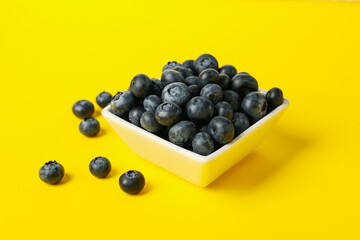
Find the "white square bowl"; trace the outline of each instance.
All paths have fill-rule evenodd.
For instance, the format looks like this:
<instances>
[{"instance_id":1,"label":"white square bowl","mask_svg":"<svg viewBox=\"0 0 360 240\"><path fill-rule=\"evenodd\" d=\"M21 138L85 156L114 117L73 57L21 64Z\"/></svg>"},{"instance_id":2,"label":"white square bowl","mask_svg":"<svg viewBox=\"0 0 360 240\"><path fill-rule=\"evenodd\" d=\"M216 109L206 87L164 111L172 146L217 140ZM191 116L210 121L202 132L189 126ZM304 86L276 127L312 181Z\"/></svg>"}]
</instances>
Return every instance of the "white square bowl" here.
<instances>
[{"instance_id":1,"label":"white square bowl","mask_svg":"<svg viewBox=\"0 0 360 240\"><path fill-rule=\"evenodd\" d=\"M124 120L110 112L109 106L103 109L102 113L104 117L121 138L135 154L181 177L198 186L205 187L242 159L256 148L273 127L276 122L281 116L287 108L289 104L288 100L284 99L283 104L279 106L271 112L250 127L230 142L208 156L203 156L178 146ZM265 94L267 92L259 89L260 92Z\"/></svg>"}]
</instances>

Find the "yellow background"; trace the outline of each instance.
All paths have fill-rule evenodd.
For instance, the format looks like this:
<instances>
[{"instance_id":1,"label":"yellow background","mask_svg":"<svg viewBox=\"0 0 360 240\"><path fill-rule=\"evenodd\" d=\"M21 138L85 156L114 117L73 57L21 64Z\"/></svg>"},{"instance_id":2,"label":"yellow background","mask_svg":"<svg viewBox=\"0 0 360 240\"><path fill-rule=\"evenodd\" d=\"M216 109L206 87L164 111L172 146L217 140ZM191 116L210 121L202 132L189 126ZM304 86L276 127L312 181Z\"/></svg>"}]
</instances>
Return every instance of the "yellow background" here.
<instances>
[{"instance_id":1,"label":"yellow background","mask_svg":"<svg viewBox=\"0 0 360 240\"><path fill-rule=\"evenodd\" d=\"M1 106L0 239L247 239L360 239L359 121L360 53L360 4L344 2L248 1L92 1L0 1L0 100ZM250 72L259 82L260 88L280 87L290 102L289 108L269 137L251 154L208 187L199 188L147 162L133 154L100 115L98 106L95 115L103 128L97 138L85 138L78 130L79 120L71 112L72 103L80 99L95 100L96 95L103 90L115 93L119 90L125 90L135 74L144 73L152 77L160 77L162 66L169 60L183 61L203 53L212 53L218 60L220 65L233 64L240 71ZM129 196L121 191L118 185L119 174L131 169L139 170L145 174L147 183L143 193L137 196ZM52 186L42 183L38 176L38 169L48 160L56 160L64 165L66 175L60 185ZM88 166L91 159L99 155L108 157L112 161L113 170L107 179L96 179L89 173Z\"/></svg>"}]
</instances>

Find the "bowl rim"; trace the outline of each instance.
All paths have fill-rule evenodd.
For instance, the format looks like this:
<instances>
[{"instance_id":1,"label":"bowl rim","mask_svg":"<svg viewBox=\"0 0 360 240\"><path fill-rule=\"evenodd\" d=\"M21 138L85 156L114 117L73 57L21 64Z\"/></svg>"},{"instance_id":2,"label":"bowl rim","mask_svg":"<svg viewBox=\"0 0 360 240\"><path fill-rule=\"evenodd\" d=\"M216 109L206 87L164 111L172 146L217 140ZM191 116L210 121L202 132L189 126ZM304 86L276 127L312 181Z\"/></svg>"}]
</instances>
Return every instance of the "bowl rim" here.
<instances>
[{"instance_id":1,"label":"bowl rim","mask_svg":"<svg viewBox=\"0 0 360 240\"><path fill-rule=\"evenodd\" d=\"M149 132L144 129L133 124L121 118L114 114L110 110L110 104L102 110L102 114L106 120L108 118L113 121L126 127L132 131L134 131L141 135L145 135L155 141L163 145L166 145L173 150L181 154L186 156L199 162L204 163L208 162L216 158L237 143L241 141L247 137L251 132L274 116L289 105L289 100L284 97L283 103L258 121L252 125L239 135L232 140L231 142L224 145L212 153L206 156L204 156L181 147L154 134ZM260 89L258 91L262 93L262 94L266 94L267 91Z\"/></svg>"}]
</instances>

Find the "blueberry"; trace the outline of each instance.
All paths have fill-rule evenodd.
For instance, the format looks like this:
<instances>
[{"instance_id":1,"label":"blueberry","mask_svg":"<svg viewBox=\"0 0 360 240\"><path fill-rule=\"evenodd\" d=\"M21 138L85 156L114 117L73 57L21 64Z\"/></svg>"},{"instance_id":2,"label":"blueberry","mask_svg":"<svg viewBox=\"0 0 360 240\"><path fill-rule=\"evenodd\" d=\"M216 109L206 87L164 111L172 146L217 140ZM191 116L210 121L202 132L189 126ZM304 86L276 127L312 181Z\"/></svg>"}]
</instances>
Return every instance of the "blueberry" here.
<instances>
[{"instance_id":1,"label":"blueberry","mask_svg":"<svg viewBox=\"0 0 360 240\"><path fill-rule=\"evenodd\" d=\"M141 116L145 111L146 110L142 107L140 106L136 106L134 107L130 110L129 115L128 117L130 122L135 125L140 127L141 126L140 124L140 120Z\"/></svg>"},{"instance_id":2,"label":"blueberry","mask_svg":"<svg viewBox=\"0 0 360 240\"><path fill-rule=\"evenodd\" d=\"M270 107L275 108L283 103L283 93L281 89L277 88L271 88L266 94L266 98L267 102Z\"/></svg>"},{"instance_id":3,"label":"blueberry","mask_svg":"<svg viewBox=\"0 0 360 240\"><path fill-rule=\"evenodd\" d=\"M162 96L162 101L165 102L173 102L181 106L185 105L187 101L191 98L191 95L188 89L186 84L178 82L176 82L168 85L163 89Z\"/></svg>"},{"instance_id":4,"label":"blueberry","mask_svg":"<svg viewBox=\"0 0 360 240\"><path fill-rule=\"evenodd\" d=\"M178 72L174 70L167 70L163 72L161 76L161 81L166 85L177 82L184 82L184 77Z\"/></svg>"},{"instance_id":5,"label":"blueberry","mask_svg":"<svg viewBox=\"0 0 360 240\"><path fill-rule=\"evenodd\" d=\"M195 72L198 74L199 74L204 70L210 68L217 70L218 68L218 62L216 59L216 58L209 54L203 54L196 59L194 63Z\"/></svg>"},{"instance_id":6,"label":"blueberry","mask_svg":"<svg viewBox=\"0 0 360 240\"><path fill-rule=\"evenodd\" d=\"M55 161L49 161L42 166L39 171L39 176L41 180L49 184L55 184L59 182L60 182L63 177L65 172L63 166Z\"/></svg>"},{"instance_id":7,"label":"blueberry","mask_svg":"<svg viewBox=\"0 0 360 240\"><path fill-rule=\"evenodd\" d=\"M130 91L122 91L124 92L119 92L115 95L110 104L110 108L111 112L118 116L123 116L129 112L131 108L135 105L135 100L133 96Z\"/></svg>"},{"instance_id":8,"label":"blueberry","mask_svg":"<svg viewBox=\"0 0 360 240\"><path fill-rule=\"evenodd\" d=\"M231 81L229 77L225 74L220 74L219 77L218 85L224 90L228 89L230 86Z\"/></svg>"},{"instance_id":9,"label":"blueberry","mask_svg":"<svg viewBox=\"0 0 360 240\"><path fill-rule=\"evenodd\" d=\"M198 77L194 76L190 76L186 78L185 78L184 82L185 80L185 82L188 86L193 85L199 85L199 82Z\"/></svg>"},{"instance_id":10,"label":"blueberry","mask_svg":"<svg viewBox=\"0 0 360 240\"><path fill-rule=\"evenodd\" d=\"M196 126L193 122L186 120L185 121L181 121L176 124L172 126L168 133L169 141L179 146L184 147L186 148L191 146L193 138L196 132Z\"/></svg>"},{"instance_id":11,"label":"blueberry","mask_svg":"<svg viewBox=\"0 0 360 240\"><path fill-rule=\"evenodd\" d=\"M111 164L109 160L107 158L103 157L96 157L91 161L89 165L89 169L92 175L99 178L103 178L107 176L110 173L111 169Z\"/></svg>"},{"instance_id":12,"label":"blueberry","mask_svg":"<svg viewBox=\"0 0 360 240\"><path fill-rule=\"evenodd\" d=\"M222 101L215 105L215 115L220 116L226 117L227 118L231 120L232 120L233 116L233 110L231 106L228 102Z\"/></svg>"},{"instance_id":13,"label":"blueberry","mask_svg":"<svg viewBox=\"0 0 360 240\"><path fill-rule=\"evenodd\" d=\"M198 81L200 86L203 87L208 84L211 83L213 83L218 84L220 79L220 75L219 74L216 70L212 69L206 69L200 73Z\"/></svg>"},{"instance_id":14,"label":"blueberry","mask_svg":"<svg viewBox=\"0 0 360 240\"><path fill-rule=\"evenodd\" d=\"M153 84L149 77L143 74L137 74L132 80L130 84L129 91L137 98L143 98L152 93L153 91Z\"/></svg>"},{"instance_id":15,"label":"blueberry","mask_svg":"<svg viewBox=\"0 0 360 240\"><path fill-rule=\"evenodd\" d=\"M169 62L165 65L164 66L162 70L163 73L165 71L171 69L177 66L181 66L181 64L176 61L172 61L170 62Z\"/></svg>"},{"instance_id":16,"label":"blueberry","mask_svg":"<svg viewBox=\"0 0 360 240\"><path fill-rule=\"evenodd\" d=\"M201 89L200 96L208 98L213 104L217 104L218 102L222 100L223 96L223 92L221 87L219 85L210 83L211 84L208 84Z\"/></svg>"},{"instance_id":17,"label":"blueberry","mask_svg":"<svg viewBox=\"0 0 360 240\"><path fill-rule=\"evenodd\" d=\"M138 171L134 170L130 170L121 175L119 179L119 183L120 187L125 193L132 194L137 194L142 190L145 185L145 179L142 173Z\"/></svg>"},{"instance_id":18,"label":"blueberry","mask_svg":"<svg viewBox=\"0 0 360 240\"><path fill-rule=\"evenodd\" d=\"M241 107L241 98L239 94L231 90L227 90L223 91L223 101L225 101L229 103L232 107L234 112L239 111Z\"/></svg>"},{"instance_id":19,"label":"blueberry","mask_svg":"<svg viewBox=\"0 0 360 240\"><path fill-rule=\"evenodd\" d=\"M156 108L155 115L156 120L160 125L165 126L170 126L174 124L179 121L182 115L182 111L180 106L178 104L171 102L166 102L161 104Z\"/></svg>"},{"instance_id":20,"label":"blueberry","mask_svg":"<svg viewBox=\"0 0 360 240\"><path fill-rule=\"evenodd\" d=\"M108 92L102 91L104 92L101 92L98 96L97 94L96 100L97 104L102 108L105 108L110 103L112 99L112 95Z\"/></svg>"},{"instance_id":21,"label":"blueberry","mask_svg":"<svg viewBox=\"0 0 360 240\"><path fill-rule=\"evenodd\" d=\"M232 121L227 118L220 116L214 116L216 117L212 118L208 126L208 131L214 141L219 144L222 145L229 143L234 137L234 127Z\"/></svg>"},{"instance_id":22,"label":"blueberry","mask_svg":"<svg viewBox=\"0 0 360 240\"><path fill-rule=\"evenodd\" d=\"M144 99L143 104L146 111L150 111L155 112L156 108L162 103L161 98L156 95L149 95Z\"/></svg>"},{"instance_id":23,"label":"blueberry","mask_svg":"<svg viewBox=\"0 0 360 240\"><path fill-rule=\"evenodd\" d=\"M255 122L262 118L266 113L267 109L267 102L265 96L258 92L251 92L245 96L241 104L241 106L242 112L246 113L250 118L251 122Z\"/></svg>"},{"instance_id":24,"label":"blueberry","mask_svg":"<svg viewBox=\"0 0 360 240\"><path fill-rule=\"evenodd\" d=\"M208 133L204 132L198 132L194 137L192 141L192 146L193 152L200 154L205 156L208 155L214 151L214 145L213 141Z\"/></svg>"},{"instance_id":25,"label":"blueberry","mask_svg":"<svg viewBox=\"0 0 360 240\"><path fill-rule=\"evenodd\" d=\"M193 98L189 101L188 102L186 106L186 114L188 118L189 119L194 122L199 123L204 123L210 120L212 117L214 113L214 106L210 100L204 97L199 96Z\"/></svg>"},{"instance_id":26,"label":"blueberry","mask_svg":"<svg viewBox=\"0 0 360 240\"><path fill-rule=\"evenodd\" d=\"M241 112L235 112L232 121L234 126L235 132L235 136L237 136L247 129L250 125L249 120L246 114L245 114Z\"/></svg>"},{"instance_id":27,"label":"blueberry","mask_svg":"<svg viewBox=\"0 0 360 240\"><path fill-rule=\"evenodd\" d=\"M89 137L93 137L97 135L100 130L100 126L99 121L92 117L87 117L89 118L84 118L81 122L79 126L79 129L82 134Z\"/></svg>"},{"instance_id":28,"label":"blueberry","mask_svg":"<svg viewBox=\"0 0 360 240\"><path fill-rule=\"evenodd\" d=\"M155 118L155 113L153 112L147 111L143 113L140 119L140 124L143 128L149 132L153 133L157 133L158 132L162 129L161 125L157 122Z\"/></svg>"},{"instance_id":29,"label":"blueberry","mask_svg":"<svg viewBox=\"0 0 360 240\"><path fill-rule=\"evenodd\" d=\"M153 94L158 95L156 96L161 96L162 91L165 86L165 83L161 81L160 80L155 78L151 78L150 80L151 80L153 87Z\"/></svg>"},{"instance_id":30,"label":"blueberry","mask_svg":"<svg viewBox=\"0 0 360 240\"><path fill-rule=\"evenodd\" d=\"M236 75L231 79L231 89L236 92L240 94L240 96L244 96L250 92L257 91L258 91L258 84L255 78L248 74L244 74L240 73Z\"/></svg>"},{"instance_id":31,"label":"blueberry","mask_svg":"<svg viewBox=\"0 0 360 240\"><path fill-rule=\"evenodd\" d=\"M84 100L79 100L73 105L72 110L74 114L74 115L80 118L90 117L94 112L94 106L90 101Z\"/></svg>"},{"instance_id":32,"label":"blueberry","mask_svg":"<svg viewBox=\"0 0 360 240\"><path fill-rule=\"evenodd\" d=\"M194 74L192 69L191 68L187 68L182 66L177 66L172 69L173 70L174 70L178 72L182 75L184 79L190 76L193 76Z\"/></svg>"},{"instance_id":33,"label":"blueberry","mask_svg":"<svg viewBox=\"0 0 360 240\"><path fill-rule=\"evenodd\" d=\"M198 128L197 132L204 132L208 133L208 125L204 124L206 125L200 125Z\"/></svg>"},{"instance_id":34,"label":"blueberry","mask_svg":"<svg viewBox=\"0 0 360 240\"><path fill-rule=\"evenodd\" d=\"M199 85L190 85L188 88L189 91L192 97L199 96L201 89Z\"/></svg>"},{"instance_id":35,"label":"blueberry","mask_svg":"<svg viewBox=\"0 0 360 240\"><path fill-rule=\"evenodd\" d=\"M195 74L194 61L195 60L187 60L183 62L182 65L183 66L187 68L188 68L192 69Z\"/></svg>"},{"instance_id":36,"label":"blueberry","mask_svg":"<svg viewBox=\"0 0 360 240\"><path fill-rule=\"evenodd\" d=\"M237 74L237 70L234 66L230 65L225 65L219 68L219 73L221 74L225 74L231 79Z\"/></svg>"}]
</instances>

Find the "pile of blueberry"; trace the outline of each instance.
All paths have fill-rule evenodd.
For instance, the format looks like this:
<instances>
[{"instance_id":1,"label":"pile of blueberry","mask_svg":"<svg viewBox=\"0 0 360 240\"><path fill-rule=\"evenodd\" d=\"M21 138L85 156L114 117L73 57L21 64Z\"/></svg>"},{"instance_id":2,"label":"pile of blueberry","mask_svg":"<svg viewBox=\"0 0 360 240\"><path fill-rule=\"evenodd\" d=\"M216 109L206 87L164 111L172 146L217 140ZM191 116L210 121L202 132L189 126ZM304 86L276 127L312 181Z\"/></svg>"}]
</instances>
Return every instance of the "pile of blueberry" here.
<instances>
[{"instance_id":1,"label":"pile of blueberry","mask_svg":"<svg viewBox=\"0 0 360 240\"><path fill-rule=\"evenodd\" d=\"M110 103L110 112L132 123L177 145L202 155L208 155L229 142L283 102L283 92L278 88L272 88L264 95L258 91L258 82L254 77L245 72L238 72L233 65L225 65L219 68L217 59L209 54L203 54L195 60L187 60L181 64L175 61L169 62L163 67L161 79L151 78L143 74L138 74L133 78L127 91L119 92L114 96Z\"/></svg>"}]
</instances>

